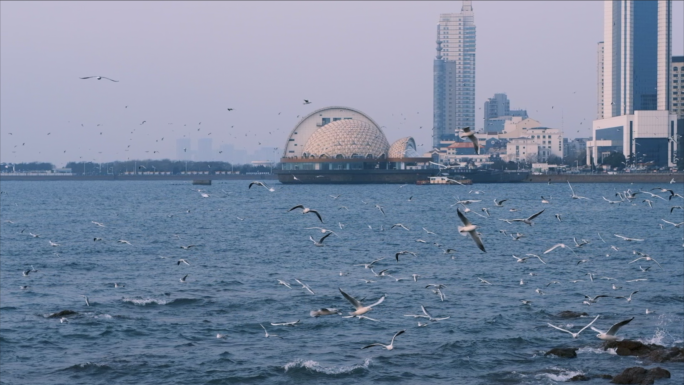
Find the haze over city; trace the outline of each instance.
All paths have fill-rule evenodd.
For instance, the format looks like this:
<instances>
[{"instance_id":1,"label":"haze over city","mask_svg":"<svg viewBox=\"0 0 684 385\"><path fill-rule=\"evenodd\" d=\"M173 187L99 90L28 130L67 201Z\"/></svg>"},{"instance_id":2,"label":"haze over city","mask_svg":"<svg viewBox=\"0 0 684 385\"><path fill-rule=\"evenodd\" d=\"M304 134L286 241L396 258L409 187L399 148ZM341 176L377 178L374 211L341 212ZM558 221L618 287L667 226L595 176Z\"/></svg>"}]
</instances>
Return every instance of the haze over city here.
<instances>
[{"instance_id":1,"label":"haze over city","mask_svg":"<svg viewBox=\"0 0 684 385\"><path fill-rule=\"evenodd\" d=\"M390 141L406 136L414 136L421 152L431 149L433 114L433 68L437 24L441 13L460 12L461 1L446 2L0 2L0 162L47 161L62 167L68 161L108 162L131 159L176 159L176 139L191 138L194 149L199 138L212 138L215 160L230 160L230 154L217 154L221 145L231 145L237 150L278 158L288 134L302 116L325 106L349 106L363 111L377 121ZM476 129L482 129L482 104L496 93L507 93L512 108L522 108L545 126L564 129L565 138L588 137L597 112L597 43L603 39L603 2L473 2L477 32L476 55ZM672 56L684 54L684 2L673 2ZM88 76L106 76L119 82L80 78Z\"/></svg>"}]
</instances>

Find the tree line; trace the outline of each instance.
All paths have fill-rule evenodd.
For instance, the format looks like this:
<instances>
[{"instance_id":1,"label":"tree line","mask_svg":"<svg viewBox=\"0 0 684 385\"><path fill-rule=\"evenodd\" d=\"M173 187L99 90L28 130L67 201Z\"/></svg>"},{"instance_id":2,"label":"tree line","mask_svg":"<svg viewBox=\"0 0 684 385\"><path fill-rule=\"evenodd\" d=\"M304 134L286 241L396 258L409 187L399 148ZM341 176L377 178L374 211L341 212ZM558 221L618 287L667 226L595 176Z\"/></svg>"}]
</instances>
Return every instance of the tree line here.
<instances>
[{"instance_id":1,"label":"tree line","mask_svg":"<svg viewBox=\"0 0 684 385\"><path fill-rule=\"evenodd\" d=\"M174 161L167 159L161 160L140 160L118 161L102 163L69 161L64 168L71 169L72 174L81 175L115 175L128 173L161 172L175 174L180 174L184 172L207 172L212 175L218 172L233 172L243 174L257 172L270 172L272 168L260 165L256 166L251 164L232 164L228 162L212 161ZM50 172L57 169L54 164L46 162L32 162L28 163L0 163L0 172L15 172L19 173L32 172Z\"/></svg>"}]
</instances>

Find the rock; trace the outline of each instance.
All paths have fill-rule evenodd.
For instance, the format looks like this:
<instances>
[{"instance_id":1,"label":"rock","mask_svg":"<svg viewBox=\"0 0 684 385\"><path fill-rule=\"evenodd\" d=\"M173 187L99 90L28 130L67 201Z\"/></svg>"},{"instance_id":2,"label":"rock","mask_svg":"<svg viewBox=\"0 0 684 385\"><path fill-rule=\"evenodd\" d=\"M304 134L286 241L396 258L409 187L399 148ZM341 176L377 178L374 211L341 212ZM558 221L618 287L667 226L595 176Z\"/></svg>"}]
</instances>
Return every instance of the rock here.
<instances>
[{"instance_id":1,"label":"rock","mask_svg":"<svg viewBox=\"0 0 684 385\"><path fill-rule=\"evenodd\" d=\"M615 384L644 384L642 385L654 384L655 380L662 378L670 378L670 372L659 367L650 370L640 367L633 367L626 369L621 373L614 377L611 382Z\"/></svg>"},{"instance_id":2,"label":"rock","mask_svg":"<svg viewBox=\"0 0 684 385\"><path fill-rule=\"evenodd\" d=\"M605 374L601 374L596 376L598 378L605 379L609 379L609 380L613 379L613 376L611 375Z\"/></svg>"},{"instance_id":3,"label":"rock","mask_svg":"<svg viewBox=\"0 0 684 385\"><path fill-rule=\"evenodd\" d=\"M589 381L590 379L590 378L581 374L574 376L568 380L569 382L580 381Z\"/></svg>"},{"instance_id":4,"label":"rock","mask_svg":"<svg viewBox=\"0 0 684 385\"><path fill-rule=\"evenodd\" d=\"M563 311L562 311L556 315L556 317L561 318L566 318L564 319L571 318L578 318L583 316L587 316L589 315L585 312L564 311Z\"/></svg>"},{"instance_id":5,"label":"rock","mask_svg":"<svg viewBox=\"0 0 684 385\"><path fill-rule=\"evenodd\" d=\"M50 314L48 317L49 318L61 318L61 317L73 315L78 314L77 312L69 310L64 310L62 311Z\"/></svg>"},{"instance_id":6,"label":"rock","mask_svg":"<svg viewBox=\"0 0 684 385\"><path fill-rule=\"evenodd\" d=\"M621 356L637 356L646 360L658 363L669 362L684 362L684 349L677 347L667 348L661 345L649 344L644 344L638 341L626 340L620 341L609 341L604 344L604 350L611 348L616 348L616 353Z\"/></svg>"},{"instance_id":7,"label":"rock","mask_svg":"<svg viewBox=\"0 0 684 385\"><path fill-rule=\"evenodd\" d=\"M579 348L554 348L545 353L545 357L547 355L555 355L562 358L576 358L577 356L576 352Z\"/></svg>"}]
</instances>

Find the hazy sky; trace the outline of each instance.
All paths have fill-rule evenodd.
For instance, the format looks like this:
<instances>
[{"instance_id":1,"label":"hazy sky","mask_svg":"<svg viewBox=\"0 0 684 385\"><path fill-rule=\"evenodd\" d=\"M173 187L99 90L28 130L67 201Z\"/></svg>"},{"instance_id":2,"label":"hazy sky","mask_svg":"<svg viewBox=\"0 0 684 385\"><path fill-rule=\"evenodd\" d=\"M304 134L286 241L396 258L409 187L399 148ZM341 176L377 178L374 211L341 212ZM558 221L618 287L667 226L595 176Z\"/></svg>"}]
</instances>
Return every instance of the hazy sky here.
<instances>
[{"instance_id":1,"label":"hazy sky","mask_svg":"<svg viewBox=\"0 0 684 385\"><path fill-rule=\"evenodd\" d=\"M352 107L364 112L381 125L390 142L410 134L426 151L432 142L433 62L439 13L460 12L461 2L393 2L389 1L311 2L4 2L0 6L0 162L50 161L61 167L68 161L109 161L131 159L175 159L176 138L189 138L212 137L215 148L228 143L250 152L262 147L282 148L288 134L301 117L315 109L333 105ZM596 44L603 39L603 1L543 1L515 2L473 1L477 31L476 126L482 128L482 106L494 93L507 92L512 108L522 108L545 126L564 129L566 137L588 136L592 120L596 115ZM673 55L683 55L684 3L673 1ZM79 76L103 75L120 81L79 80ZM303 106L303 99L313 102Z\"/></svg>"}]
</instances>

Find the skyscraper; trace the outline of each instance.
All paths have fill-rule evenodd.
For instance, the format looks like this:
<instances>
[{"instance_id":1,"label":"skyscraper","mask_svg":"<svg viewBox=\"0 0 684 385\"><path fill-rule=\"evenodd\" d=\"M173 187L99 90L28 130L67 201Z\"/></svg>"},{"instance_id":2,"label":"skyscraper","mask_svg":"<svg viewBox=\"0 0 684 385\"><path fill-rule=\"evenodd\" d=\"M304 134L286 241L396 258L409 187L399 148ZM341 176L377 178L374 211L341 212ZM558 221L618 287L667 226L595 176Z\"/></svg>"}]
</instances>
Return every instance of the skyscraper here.
<instances>
[{"instance_id":1,"label":"skyscraper","mask_svg":"<svg viewBox=\"0 0 684 385\"><path fill-rule=\"evenodd\" d=\"M669 89L671 50L671 17L672 7L671 0L645 1L623 0L611 0L604 3L604 38L603 73L604 77L603 100L603 118L632 114L637 110L669 110Z\"/></svg>"},{"instance_id":2,"label":"skyscraper","mask_svg":"<svg viewBox=\"0 0 684 385\"><path fill-rule=\"evenodd\" d=\"M433 64L434 79L433 108L433 147L439 147L439 142L443 140L455 140L455 130L470 127L475 131L475 66L476 30L474 22L474 14L471 1L463 0L460 13L449 13L441 14L437 29L437 54Z\"/></svg>"}]
</instances>

